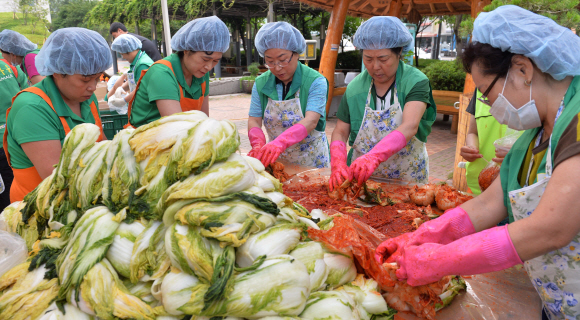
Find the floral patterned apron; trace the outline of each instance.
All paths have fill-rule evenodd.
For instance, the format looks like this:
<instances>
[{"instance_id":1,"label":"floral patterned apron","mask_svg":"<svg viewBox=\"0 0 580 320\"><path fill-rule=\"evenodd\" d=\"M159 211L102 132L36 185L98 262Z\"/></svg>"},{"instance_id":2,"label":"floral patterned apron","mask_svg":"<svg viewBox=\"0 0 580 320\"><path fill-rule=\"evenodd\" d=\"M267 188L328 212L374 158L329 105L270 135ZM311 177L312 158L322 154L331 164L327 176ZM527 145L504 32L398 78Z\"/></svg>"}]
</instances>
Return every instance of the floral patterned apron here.
<instances>
[{"instance_id":1,"label":"floral patterned apron","mask_svg":"<svg viewBox=\"0 0 580 320\"><path fill-rule=\"evenodd\" d=\"M325 132L319 132L314 128L305 139L287 149L280 155L279 159L297 165L311 167L322 168L330 166L330 157L328 141ZM300 121L304 118L299 98L299 89L295 95L294 99L282 101L275 101L269 98L264 114L264 125L269 137L269 141L272 141L289 128Z\"/></svg>"},{"instance_id":2,"label":"floral patterned apron","mask_svg":"<svg viewBox=\"0 0 580 320\"><path fill-rule=\"evenodd\" d=\"M403 113L398 98L396 84L393 92L394 98L394 103L389 107L384 110L379 110L375 111L370 108L370 102L372 98L372 90L373 84L372 81L367 98L365 106L365 111L362 123L353 145L353 152L352 161L371 150L378 142L401 125L403 117ZM429 164L426 144L415 137L412 137L405 147L391 157L386 161L380 164L371 177L382 179L393 179L402 180L413 183L428 183L429 173Z\"/></svg>"},{"instance_id":3,"label":"floral patterned apron","mask_svg":"<svg viewBox=\"0 0 580 320\"><path fill-rule=\"evenodd\" d=\"M580 306L575 295L580 295L580 269L576 269L580 266L580 234L575 237L571 243L562 248L524 262L524 266L535 288L543 301L546 313L550 319L580 319ZM538 174L537 183L528 186L528 182L533 165L533 157L530 163L526 179L526 184L523 188L512 191L508 193L513 216L515 221L529 217L538 205L552 174L552 147L551 138L546 153L545 174ZM543 132L542 128L535 143L536 147L540 144ZM562 102L556 117L556 122L564 106Z\"/></svg>"}]
</instances>

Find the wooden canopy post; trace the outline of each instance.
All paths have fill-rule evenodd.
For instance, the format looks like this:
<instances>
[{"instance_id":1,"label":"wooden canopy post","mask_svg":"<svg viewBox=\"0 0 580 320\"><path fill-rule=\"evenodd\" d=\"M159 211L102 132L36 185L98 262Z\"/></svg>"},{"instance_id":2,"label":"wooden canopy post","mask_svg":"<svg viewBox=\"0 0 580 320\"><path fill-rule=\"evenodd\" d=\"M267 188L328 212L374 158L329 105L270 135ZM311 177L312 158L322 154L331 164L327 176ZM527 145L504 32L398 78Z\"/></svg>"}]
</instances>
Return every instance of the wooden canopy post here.
<instances>
[{"instance_id":1,"label":"wooden canopy post","mask_svg":"<svg viewBox=\"0 0 580 320\"><path fill-rule=\"evenodd\" d=\"M336 64L340 40L342 39L344 24L350 2L350 0L335 0L330 19L328 30L325 39L325 44L322 51L319 72L326 77L329 83L328 97L327 101L326 110L327 116L332 101L334 88L334 75Z\"/></svg>"},{"instance_id":2,"label":"wooden canopy post","mask_svg":"<svg viewBox=\"0 0 580 320\"><path fill-rule=\"evenodd\" d=\"M466 161L460 156L460 150L465 144L469 124L471 115L466 112L466 109L471 99L476 88L470 73L466 75L464 90L460 98L459 109L459 115L458 113L459 120L454 167L453 176L453 183L454 187L461 191L468 191L468 188L466 178L466 170L458 167L458 163ZM491 0L473 0L471 4L471 16L475 19L485 6L491 3Z\"/></svg>"}]
</instances>

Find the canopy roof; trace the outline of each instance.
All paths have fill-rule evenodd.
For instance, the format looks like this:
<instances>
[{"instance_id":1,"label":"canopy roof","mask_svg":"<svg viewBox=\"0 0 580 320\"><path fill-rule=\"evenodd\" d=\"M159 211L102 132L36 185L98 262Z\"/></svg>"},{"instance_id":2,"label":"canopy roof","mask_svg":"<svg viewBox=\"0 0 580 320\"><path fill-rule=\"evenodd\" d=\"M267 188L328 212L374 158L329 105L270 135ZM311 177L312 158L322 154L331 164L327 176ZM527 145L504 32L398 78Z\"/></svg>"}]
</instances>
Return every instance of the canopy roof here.
<instances>
[{"instance_id":1,"label":"canopy roof","mask_svg":"<svg viewBox=\"0 0 580 320\"><path fill-rule=\"evenodd\" d=\"M402 0L401 17L408 17L414 10L422 16L456 15L461 14L471 14L471 0ZM397 0L351 0L348 10L348 15L368 18L373 16L388 15L392 5L396 4ZM315 7L331 11L334 5L335 0L296 0L302 3Z\"/></svg>"}]
</instances>

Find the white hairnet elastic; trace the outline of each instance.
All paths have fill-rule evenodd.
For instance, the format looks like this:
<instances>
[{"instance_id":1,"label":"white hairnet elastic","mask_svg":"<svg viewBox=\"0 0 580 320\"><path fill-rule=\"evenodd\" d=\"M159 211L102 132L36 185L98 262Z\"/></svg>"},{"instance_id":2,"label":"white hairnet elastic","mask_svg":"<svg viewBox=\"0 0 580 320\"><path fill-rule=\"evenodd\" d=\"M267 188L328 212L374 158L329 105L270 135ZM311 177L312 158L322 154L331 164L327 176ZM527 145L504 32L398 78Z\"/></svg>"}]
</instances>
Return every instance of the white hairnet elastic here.
<instances>
[{"instance_id":1,"label":"white hairnet elastic","mask_svg":"<svg viewBox=\"0 0 580 320\"><path fill-rule=\"evenodd\" d=\"M389 49L403 47L403 53L413 50L414 42L413 37L405 25L398 18L390 16L375 16L363 23L357 30L355 34L353 43L356 48L364 50L372 50Z\"/></svg>"},{"instance_id":2,"label":"white hairnet elastic","mask_svg":"<svg viewBox=\"0 0 580 320\"><path fill-rule=\"evenodd\" d=\"M17 56L25 56L28 52L36 49L37 45L18 32L12 30L4 29L0 34L0 49L3 51L8 52Z\"/></svg>"},{"instance_id":3,"label":"white hairnet elastic","mask_svg":"<svg viewBox=\"0 0 580 320\"><path fill-rule=\"evenodd\" d=\"M37 70L41 75L46 76L54 74L54 73L71 75L75 74L90 75L100 73L108 69L112 64L112 56L107 42L100 34L94 31L83 28L65 28L57 30L49 36L36 58L35 63Z\"/></svg>"},{"instance_id":4,"label":"white hairnet elastic","mask_svg":"<svg viewBox=\"0 0 580 320\"><path fill-rule=\"evenodd\" d=\"M189 22L178 30L171 40L171 46L174 51L182 51L187 50L191 51L214 52L225 52L229 48L230 42L230 37L229 30L223 21L214 15L210 17L200 18Z\"/></svg>"},{"instance_id":5,"label":"white hairnet elastic","mask_svg":"<svg viewBox=\"0 0 580 320\"><path fill-rule=\"evenodd\" d=\"M301 54L306 50L306 42L301 32L287 22L270 22L261 27L255 37L255 45L261 57L263 57L265 52L269 49L282 49L287 50Z\"/></svg>"},{"instance_id":6,"label":"white hairnet elastic","mask_svg":"<svg viewBox=\"0 0 580 320\"><path fill-rule=\"evenodd\" d=\"M128 53L142 48L142 43L139 39L132 35L128 34L122 34L117 37L113 42L111 46L112 50L121 53Z\"/></svg>"},{"instance_id":7,"label":"white hairnet elastic","mask_svg":"<svg viewBox=\"0 0 580 320\"><path fill-rule=\"evenodd\" d=\"M567 76L580 75L580 38L569 29L559 25L551 19L531 12L520 7L512 5L504 5L488 13L481 13L474 22L473 41L488 44L496 48L516 54L521 54L531 59L541 71L549 74L557 80L561 80Z\"/></svg>"}]
</instances>

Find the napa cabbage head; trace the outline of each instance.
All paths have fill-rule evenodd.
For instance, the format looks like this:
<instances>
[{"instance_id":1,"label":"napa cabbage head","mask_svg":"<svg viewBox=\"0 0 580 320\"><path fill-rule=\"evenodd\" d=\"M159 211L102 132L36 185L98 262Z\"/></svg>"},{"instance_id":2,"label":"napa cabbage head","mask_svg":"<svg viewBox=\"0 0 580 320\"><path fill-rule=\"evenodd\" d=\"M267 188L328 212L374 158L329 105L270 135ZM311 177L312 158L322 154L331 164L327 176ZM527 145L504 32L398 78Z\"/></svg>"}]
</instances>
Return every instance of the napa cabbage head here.
<instances>
[{"instance_id":1,"label":"napa cabbage head","mask_svg":"<svg viewBox=\"0 0 580 320\"><path fill-rule=\"evenodd\" d=\"M78 168L75 173L70 184L69 193L73 206L84 210L90 206L95 204L101 199L102 195L103 180L107 167L105 160L108 147L111 141L96 142L86 153L81 156Z\"/></svg>"},{"instance_id":2,"label":"napa cabbage head","mask_svg":"<svg viewBox=\"0 0 580 320\"><path fill-rule=\"evenodd\" d=\"M361 320L356 307L356 303L349 294L343 291L320 291L312 293L309 297L304 311L300 314L300 318L306 320L320 320L324 319L347 320Z\"/></svg>"},{"instance_id":3,"label":"napa cabbage head","mask_svg":"<svg viewBox=\"0 0 580 320\"><path fill-rule=\"evenodd\" d=\"M264 255L268 257L277 255L286 254L296 247L299 242L305 225L299 224L284 223L276 225L258 233L251 235L244 244L237 249L236 254L236 263L241 267L248 267L252 265L257 258Z\"/></svg>"},{"instance_id":4,"label":"napa cabbage head","mask_svg":"<svg viewBox=\"0 0 580 320\"><path fill-rule=\"evenodd\" d=\"M124 277L130 278L131 274L131 269L130 267L134 245L137 238L146 228L144 224L140 221L135 221L129 224L123 222L120 224L115 233L113 241L111 245L107 251L106 256L109 261L118 273Z\"/></svg>"},{"instance_id":5,"label":"napa cabbage head","mask_svg":"<svg viewBox=\"0 0 580 320\"><path fill-rule=\"evenodd\" d=\"M78 287L86 273L99 261L104 257L114 238L114 234L120 224L113 220L114 216L105 206L99 206L88 210L85 213L79 220L72 231L67 245L60 254L56 262L59 281L61 285L59 297L64 298L71 288Z\"/></svg>"},{"instance_id":6,"label":"napa cabbage head","mask_svg":"<svg viewBox=\"0 0 580 320\"><path fill-rule=\"evenodd\" d=\"M240 199L231 199L233 200L222 202L212 202L204 201L194 202L184 206L176 213L175 219L184 225L197 226L202 227L200 230L202 236L215 239L221 242L238 247L243 244L250 235L266 229L271 226L276 222L276 217L251 203Z\"/></svg>"},{"instance_id":7,"label":"napa cabbage head","mask_svg":"<svg viewBox=\"0 0 580 320\"><path fill-rule=\"evenodd\" d=\"M105 181L103 185L103 202L114 211L118 211L129 205L128 204L132 201L134 192L139 187L140 168L135 159L134 153L128 142L134 131L133 129L126 129L118 132L109 147L107 153L107 165L109 166L105 175Z\"/></svg>"},{"instance_id":8,"label":"napa cabbage head","mask_svg":"<svg viewBox=\"0 0 580 320\"><path fill-rule=\"evenodd\" d=\"M154 309L129 291L120 280L111 264L105 258L91 268L87 273L78 289L80 292L72 289L67 296L67 301L87 314L96 316L103 319L112 319L115 317L123 319L133 319L156 320L156 315Z\"/></svg>"},{"instance_id":9,"label":"napa cabbage head","mask_svg":"<svg viewBox=\"0 0 580 320\"><path fill-rule=\"evenodd\" d=\"M218 120L207 118L189 131L187 136L182 143L173 147L170 154L168 169L166 172L166 179L171 183L186 177L192 173L198 174L206 168L210 167L216 162L223 161L236 151L240 143L238 133L235 125L230 120Z\"/></svg>"},{"instance_id":10,"label":"napa cabbage head","mask_svg":"<svg viewBox=\"0 0 580 320\"><path fill-rule=\"evenodd\" d=\"M55 189L59 191L65 188L78 166L82 155L90 149L98 140L101 134L101 129L96 125L88 123L84 123L76 126L68 133L64 140L59 162L56 168L55 181Z\"/></svg>"},{"instance_id":11,"label":"napa cabbage head","mask_svg":"<svg viewBox=\"0 0 580 320\"><path fill-rule=\"evenodd\" d=\"M228 296L224 315L253 319L257 319L262 317L283 315L290 316L296 316L302 312L310 292L310 284L308 272L303 264L287 254L269 257L254 270L242 272L235 277L233 290Z\"/></svg>"},{"instance_id":12,"label":"napa cabbage head","mask_svg":"<svg viewBox=\"0 0 580 320\"><path fill-rule=\"evenodd\" d=\"M57 306L56 302L54 302L41 314L43 315L35 320L93 320L96 318L92 316L83 312L79 309L72 305L68 303L64 303L61 307Z\"/></svg>"},{"instance_id":13,"label":"napa cabbage head","mask_svg":"<svg viewBox=\"0 0 580 320\"><path fill-rule=\"evenodd\" d=\"M204 307L204 296L210 285L200 282L196 276L186 273L172 267L171 272L167 273L161 283L160 293L162 305L168 314L177 316L185 314L193 314L200 315Z\"/></svg>"},{"instance_id":14,"label":"napa cabbage head","mask_svg":"<svg viewBox=\"0 0 580 320\"><path fill-rule=\"evenodd\" d=\"M191 175L184 180L176 183L167 189L159 203L162 208L161 213L169 205L173 202L181 200L201 198L214 198L229 194L246 190L254 184L255 178L253 171L241 155L234 153L225 161L217 163L212 166L198 175Z\"/></svg>"},{"instance_id":15,"label":"napa cabbage head","mask_svg":"<svg viewBox=\"0 0 580 320\"><path fill-rule=\"evenodd\" d=\"M354 280L357 274L356 267L352 256L347 254L329 251L327 250L324 256L324 261L327 266L328 270L328 276L326 282L329 288L335 288L350 282Z\"/></svg>"},{"instance_id":16,"label":"napa cabbage head","mask_svg":"<svg viewBox=\"0 0 580 320\"><path fill-rule=\"evenodd\" d=\"M351 296L356 303L356 307L362 320L370 320L379 315L389 315L395 311L390 309L389 309L385 300L379 291L378 284L375 280L365 278L363 274L358 274L355 280L349 284L346 284L338 289L347 293Z\"/></svg>"},{"instance_id":17,"label":"napa cabbage head","mask_svg":"<svg viewBox=\"0 0 580 320\"><path fill-rule=\"evenodd\" d=\"M310 276L310 291L313 292L324 289L326 285L325 282L328 276L329 271L324 260L324 256L325 252L320 242L310 241L308 242L300 242L289 254L301 262L306 266Z\"/></svg>"},{"instance_id":18,"label":"napa cabbage head","mask_svg":"<svg viewBox=\"0 0 580 320\"><path fill-rule=\"evenodd\" d=\"M194 227L186 226L176 223L167 229L165 236L165 250L169 257L173 266L189 274L198 276L202 282L209 283L214 272L214 263L224 250L220 246L218 241L201 236L200 227Z\"/></svg>"},{"instance_id":19,"label":"napa cabbage head","mask_svg":"<svg viewBox=\"0 0 580 320\"><path fill-rule=\"evenodd\" d=\"M40 316L43 312L57 296L59 290L58 279L45 279L47 269L43 266L28 272L30 262L25 262L15 267L0 278L0 290L2 293L0 296L0 315L4 315L3 319L23 319L30 318L35 319Z\"/></svg>"},{"instance_id":20,"label":"napa cabbage head","mask_svg":"<svg viewBox=\"0 0 580 320\"><path fill-rule=\"evenodd\" d=\"M145 230L139 234L134 243L130 265L130 279L134 284L138 281L149 281L161 278L167 271L171 264L170 259L165 250L165 236L167 229L164 224L158 221L150 221Z\"/></svg>"}]
</instances>

